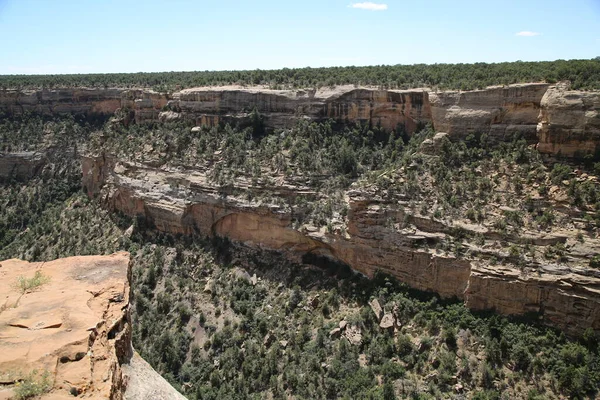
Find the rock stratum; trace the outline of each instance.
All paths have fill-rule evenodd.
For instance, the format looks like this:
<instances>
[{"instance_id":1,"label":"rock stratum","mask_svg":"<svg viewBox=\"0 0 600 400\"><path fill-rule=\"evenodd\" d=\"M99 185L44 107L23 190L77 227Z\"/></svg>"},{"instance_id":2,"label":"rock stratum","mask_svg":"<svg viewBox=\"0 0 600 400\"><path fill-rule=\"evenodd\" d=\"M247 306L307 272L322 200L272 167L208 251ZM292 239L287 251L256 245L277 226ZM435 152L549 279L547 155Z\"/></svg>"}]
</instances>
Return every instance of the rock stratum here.
<instances>
[{"instance_id":1,"label":"rock stratum","mask_svg":"<svg viewBox=\"0 0 600 400\"><path fill-rule=\"evenodd\" d=\"M399 128L411 133L426 124L431 124L436 131L449 133L450 138L463 138L470 134L487 134L491 140L496 142L512 138L515 133L520 133L532 143L538 143L538 150L544 154L577 157L598 153L600 140L600 92L569 91L567 84L528 83L470 91L435 91L427 89L391 90L345 86L330 88L295 90L275 90L263 87L245 87L235 86L191 88L168 94L141 89L89 89L83 88L31 90L27 91L7 90L0 91L0 111L14 115L30 112L46 114L59 114L64 113L111 116L116 113L119 121L127 124L132 122L188 120L198 125L213 125L230 122L250 123L254 108L263 116L265 125L270 128L284 128L293 126L298 118L318 121L333 119L341 123L367 123L390 130Z\"/></svg>"},{"instance_id":2,"label":"rock stratum","mask_svg":"<svg viewBox=\"0 0 600 400\"><path fill-rule=\"evenodd\" d=\"M164 232L225 237L248 246L278 251L299 262L319 258L344 264L370 277L379 270L388 273L417 289L434 292L445 298L462 299L469 308L480 310L492 309L506 315L535 314L544 322L572 334L579 334L588 327L600 331L600 273L583 266L590 254L600 252L600 242L596 239L587 239L584 246L575 239L575 232L525 232L519 236L507 237L489 227L443 222L411 212L410 198L396 202L384 201L377 192L352 187L346 193L348 208L347 221L333 224L332 228L304 225L299 227L293 225L294 210L284 206L296 197L316 195L310 188L281 182L268 186L257 186L241 178L228 188L216 188L202 171L155 168L142 164L117 160L106 155L85 157L83 161L84 185L91 196L98 196L109 208L133 216L142 216L157 229ZM485 260L491 257L508 258L508 254L480 246L470 245L471 256L457 258L453 254L418 246L422 243L435 243L443 240L458 228L479 234L491 242L498 240L542 246L568 242L572 248L573 262L568 266L547 262L537 265L537 271L508 265L491 266ZM249 201L243 194L250 190L259 198L261 191L282 201Z\"/></svg>"},{"instance_id":3,"label":"rock stratum","mask_svg":"<svg viewBox=\"0 0 600 400\"><path fill-rule=\"evenodd\" d=\"M309 186L276 177L268 183L239 178L226 187L220 187L210 180L205 169L199 167L179 168L123 160L103 152L82 157L83 184L90 196L97 196L108 208L133 216L143 217L158 230L165 232L225 237L248 246L276 250L297 261L324 259L342 263L370 277L377 271L386 272L417 289L439 293L443 297L456 297L473 309L492 309L508 315L535 313L543 321L572 334L579 334L588 327L600 332L600 273L587 267L591 254L600 254L600 241L592 236L582 244L575 236L578 231L558 228L549 232L529 231L507 236L488 226L441 221L415 212L409 196L393 202L382 198L377 191L352 187L343 194L348 211L344 221L331 221L331 227L297 226L294 222L295 209L284 206L299 197L310 200L321 196ZM368 123L390 129L401 128L410 133L427 124L455 139L464 139L470 134L486 134L491 141L511 140L514 133L519 132L543 154L568 157L579 157L596 154L600 140L600 92L570 91L565 84L530 83L465 92L451 91L439 92L423 89L401 91L349 87L327 88L316 90L273 90L264 88L216 87L187 89L168 95L141 89L72 89L25 92L0 91L0 109L13 115L26 112L99 114L113 117L113 122L124 124L184 120L191 121L196 125L212 125L228 122L251 123L253 109L260 111L267 128L285 128L293 126L299 118L317 121L333 118L341 123ZM490 259L510 259L505 250L512 244L539 246L569 245L569 264L536 261L532 268L520 268L515 264L491 265ZM14 153L0 157L0 176L32 176L43 162L43 155L36 153ZM444 242L458 228L489 241L483 246L469 244L469 257L456 257L452 253L434 250L435 244ZM435 140L423 142L423 153L436 152ZM276 201L249 200L245 193L271 199ZM568 209L568 205L556 203L562 209Z\"/></svg>"},{"instance_id":4,"label":"rock stratum","mask_svg":"<svg viewBox=\"0 0 600 400\"><path fill-rule=\"evenodd\" d=\"M45 387L41 399L66 399L76 397L95 399L146 399L150 398L183 399L176 391L133 351L131 340L132 331L129 313L129 253L122 252L107 256L91 256L73 257L47 262L31 263L14 259L0 262L0 370L0 399L14 398L18 387L32 381ZM26 284L37 277L37 283Z\"/></svg>"}]
</instances>

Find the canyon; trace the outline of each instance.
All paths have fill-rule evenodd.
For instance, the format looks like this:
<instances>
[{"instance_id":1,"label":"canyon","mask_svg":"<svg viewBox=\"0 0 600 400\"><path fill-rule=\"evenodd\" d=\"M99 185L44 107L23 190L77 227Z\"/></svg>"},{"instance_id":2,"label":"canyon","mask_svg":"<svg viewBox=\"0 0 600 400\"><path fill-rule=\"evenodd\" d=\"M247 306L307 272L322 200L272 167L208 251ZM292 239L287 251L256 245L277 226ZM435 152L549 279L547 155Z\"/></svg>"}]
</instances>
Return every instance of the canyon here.
<instances>
[{"instance_id":1,"label":"canyon","mask_svg":"<svg viewBox=\"0 0 600 400\"><path fill-rule=\"evenodd\" d=\"M0 91L0 111L10 115L18 115L29 112L48 114L81 114L111 117L116 111L118 120L125 123L135 122L188 120L197 125L213 126L220 123L250 123L253 109L259 112L267 128L291 128L299 118L312 121L335 120L341 123L359 123L382 127L387 130L400 129L410 134L426 124L431 124L434 130L448 133L451 139L463 139L470 134L487 134L492 142L510 140L516 132L536 144L541 154L566 157L583 157L596 154L600 136L600 92L570 90L567 84L526 83L468 91L436 91L429 89L389 90L375 88L347 86L294 90L277 90L264 87L250 87L234 86L191 88L171 93L161 93L146 89L94 88L78 88Z\"/></svg>"},{"instance_id":2,"label":"canyon","mask_svg":"<svg viewBox=\"0 0 600 400\"><path fill-rule=\"evenodd\" d=\"M111 209L133 216L143 216L156 230L172 233L225 237L248 246L278 251L294 261L303 262L307 256L344 264L367 276L372 276L378 271L388 273L416 289L438 293L442 298L459 298L470 308L477 310L492 310L509 315L536 314L543 321L574 335L582 333L586 328L600 330L600 272L586 268L590 255L600 252L600 240L587 238L585 245L576 241L575 232L563 231L559 233L527 232L518 237L507 238L490 228L457 222L452 225L421 216L412 211L408 201L392 202L382 200L378 193L365 189L351 188L346 194L349 209L346 222L334 221L332 229L306 224L296 228L292 222L294 210L281 205L290 203L296 197L310 195L310 188L285 185L253 187L250 182L240 179L231 188L224 190L213 186L202 172L159 169L102 156L83 158L84 185L91 197L98 197ZM421 242L438 243L450 238L455 228L474 233L481 233L492 242L500 237L513 243L525 242L541 246L568 242L573 248L574 258L569 266L548 262L536 263L537 272L508 265L488 265L489 257L506 258L504 251L492 251L473 245L471 257L458 257L436 249L418 248ZM250 201L242 194L249 190L266 192L282 201Z\"/></svg>"},{"instance_id":3,"label":"canyon","mask_svg":"<svg viewBox=\"0 0 600 400\"><path fill-rule=\"evenodd\" d=\"M438 293L441 297L461 299L470 309L492 310L509 315L534 314L542 321L576 336L588 328L600 332L600 271L586 267L591 255L600 253L600 240L590 237L582 245L576 238L576 231L526 232L518 237L507 237L488 226L470 225L461 221L450 223L423 216L415 212L408 195L396 201L385 200L376 190L352 185L344 194L348 210L345 220L331 221L331 227L293 224L294 209L286 206L300 197L315 198L322 196L309 186L278 179L268 184L258 184L242 177L227 187L217 187L201 168L177 168L121 159L105 151L82 155L83 184L90 197L98 197L107 208L134 217L142 217L157 230L177 234L225 237L248 246L277 251L298 262L314 257L344 264L365 275L372 276L378 271L386 272L416 289ZM217 87L186 89L168 95L141 89L77 89L0 92L0 110L15 115L30 112L46 114L63 113L101 115L123 124L153 122L190 121L191 126L213 125L230 122L251 123L254 110L258 111L267 128L291 128L299 118L317 122L333 118L339 123L366 123L389 130L400 129L410 134L427 124L453 140L466 139L469 134L486 134L491 142L511 141L514 133L519 133L542 154L554 157L580 158L596 154L600 140L600 93L569 90L565 84L530 83L463 92L456 91L438 92L426 89L398 90L346 87L297 90L277 90L253 87ZM550 262L533 262L535 268L520 268L511 264L493 265L492 259L509 258L505 251L469 244L470 255L464 258L420 244L445 242L457 228L483 236L485 240L541 246L569 244L572 255L569 265ZM0 158L1 169L32 175L39 166L41 156L30 153L10 153ZM248 199L244 194L250 191L271 197L268 201Z\"/></svg>"}]
</instances>

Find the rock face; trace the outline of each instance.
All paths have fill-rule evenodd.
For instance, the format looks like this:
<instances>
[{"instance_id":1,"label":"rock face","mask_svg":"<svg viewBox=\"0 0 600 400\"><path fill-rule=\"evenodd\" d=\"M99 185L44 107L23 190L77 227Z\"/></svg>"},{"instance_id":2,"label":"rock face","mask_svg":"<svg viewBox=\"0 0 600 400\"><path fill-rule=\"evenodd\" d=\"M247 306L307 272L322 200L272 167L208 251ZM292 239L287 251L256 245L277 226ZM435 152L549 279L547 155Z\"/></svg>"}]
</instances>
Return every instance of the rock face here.
<instances>
[{"instance_id":1,"label":"rock face","mask_svg":"<svg viewBox=\"0 0 600 400\"><path fill-rule=\"evenodd\" d=\"M520 314L532 311L540 313L545 321L573 333L587 327L600 330L598 278L585 271L550 268L543 277L531 275L524 271L500 268L488 271L471 260L418 247L420 241L436 241L454 228L430 219L421 218L408 212L410 199L392 204L377 199L375 194L352 190L346 193L348 213L344 232L308 226L292 227L293 212L281 204L292 204L295 197L318 196L311 188L280 182L265 186L238 179L230 188L216 188L201 170L171 170L118 161L107 154L83 158L83 184L91 196L100 196L107 206L133 216L142 216L159 230L174 233L222 236L252 246L277 250L300 262L306 255L341 262L368 276L379 270L393 275L415 288L461 299L470 307L477 309L491 308L507 314ZM0 93L0 109L17 114L24 111L57 112L111 113L118 109L115 120L123 123L186 120L198 125L237 121L250 123L253 109L258 109L268 127L284 128L292 126L298 118L318 121L332 118L341 123L354 122L368 123L390 129L400 127L411 133L421 124L430 122L439 133L422 147L422 152L435 156L448 139L463 138L472 133L485 133L493 141L509 140L518 131L534 144L539 138L538 151L551 155L580 156L596 152L600 128L599 115L600 93L569 91L564 86L533 83L466 92L430 92L426 90L398 91L348 87L313 90L272 90L264 88L219 87L186 89L169 96L145 90L99 89L95 91L81 89L16 93L8 91ZM35 173L40 158L34 154L11 154L0 157L0 177L14 173L26 176ZM534 235L530 237L506 238L515 243L550 244L567 239ZM259 197L276 197L280 202L257 203L235 194L249 189ZM417 232L409 233L399 227L409 220ZM485 230L481 235L499 240L505 236Z\"/></svg>"},{"instance_id":2,"label":"rock face","mask_svg":"<svg viewBox=\"0 0 600 400\"><path fill-rule=\"evenodd\" d=\"M221 123L234 123L251 124L251 112L256 109L262 117L265 125L270 128L290 128L300 118L316 121L332 119L340 123L365 123L391 130L400 127L410 134L429 122L436 131L449 133L449 139L463 139L470 134L487 134L492 143L511 139L516 132L532 143L539 142L539 152L570 157L595 153L600 142L600 92L567 91L565 84L528 83L470 91L449 91L437 92L424 89L402 90L385 90L347 86L328 88L297 90L275 90L262 87L209 87L185 89L170 95L143 89L88 89L84 88L26 91L0 90L0 111L17 115L26 112L36 112L46 114L80 114L112 116L116 111L122 123L153 121L164 122L186 120L198 125L214 126Z\"/></svg>"},{"instance_id":3,"label":"rock face","mask_svg":"<svg viewBox=\"0 0 600 400\"><path fill-rule=\"evenodd\" d=\"M46 161L45 153L40 152L14 152L10 153L0 153L0 181L14 178L15 179L22 180L27 179L37 174L44 165Z\"/></svg>"},{"instance_id":4,"label":"rock face","mask_svg":"<svg viewBox=\"0 0 600 400\"><path fill-rule=\"evenodd\" d=\"M513 134L518 132L531 141L536 139L538 117L540 113L540 103L549 85L542 83L512 85L508 87L494 87L486 89L463 92L455 91L430 93L430 97L433 125L437 131L447 132L453 138L465 138L468 134L485 133L493 140L497 142L511 139Z\"/></svg>"},{"instance_id":5,"label":"rock face","mask_svg":"<svg viewBox=\"0 0 600 400\"><path fill-rule=\"evenodd\" d=\"M8 90L0 91L0 109L5 112L18 115L28 112L32 112L49 115L66 113L77 114L113 114L121 105L121 96L125 89L113 88L103 89L81 88L66 88L64 89L48 89L17 91L18 90Z\"/></svg>"},{"instance_id":6,"label":"rock face","mask_svg":"<svg viewBox=\"0 0 600 400\"><path fill-rule=\"evenodd\" d=\"M9 260L0 262L0 303L0 398L7 398L13 394L14 383L27 378L34 369L38 373L32 377L40 382L43 376L47 376L48 390L42 398L55 399L70 398L74 395L87 398L107 399L148 398L127 394L141 391L133 382L139 381L138 372L149 376L155 372L138 361L131 362L134 353L131 344L131 327L129 313L129 287L128 276L129 254L122 252L107 256L74 257L47 262L33 263L16 260ZM38 285L19 285L34 278L37 273Z\"/></svg>"},{"instance_id":7,"label":"rock face","mask_svg":"<svg viewBox=\"0 0 600 400\"><path fill-rule=\"evenodd\" d=\"M346 86L330 89L308 90L273 90L265 88L247 88L230 86L188 89L175 93L171 96L143 89L67 89L24 91L6 90L0 92L0 111L18 115L28 111L44 114L92 114L111 115L119 109L132 112L125 119L127 123L132 120L138 123L146 121L173 121L182 119L191 120L198 125L214 126L222 122L250 122L250 113L255 109L262 114L266 126L272 128L292 127L298 117L319 121L331 118L341 122L368 123L388 129L395 129L400 125L410 132L430 121L428 94L425 90L381 90Z\"/></svg>"},{"instance_id":8,"label":"rock face","mask_svg":"<svg viewBox=\"0 0 600 400\"><path fill-rule=\"evenodd\" d=\"M228 122L232 120L249 120L250 114L255 108L263 117L265 125L272 128L281 128L292 127L298 117L319 121L331 118L341 122L368 123L381 126L386 129L395 129L399 124L411 133L421 124L429 122L428 96L426 91L420 90L405 91L389 90L380 90L343 86L332 89L306 90L278 90L234 87L186 89L173 95L173 100L169 104L169 108L179 111L187 118L194 118L197 125L215 125L221 122Z\"/></svg>"},{"instance_id":9,"label":"rock face","mask_svg":"<svg viewBox=\"0 0 600 400\"><path fill-rule=\"evenodd\" d=\"M540 314L543 321L575 334L589 327L600 331L600 274L595 275L588 270L563 270L549 265L542 275L529 274L525 271L501 267L486 269L473 260L418 247L417 242L424 240L436 240L455 228L409 214L409 202L392 204L381 201L371 194L355 190L347 191L348 211L347 231L342 232L307 226L293 228L291 212L279 205L252 203L231 191L226 193L215 188L200 171L160 170L113 160L105 156L84 158L84 183L90 195L101 197L109 207L133 216L142 216L158 229L165 232L225 237L249 246L276 250L296 261L303 261L307 255L341 262L370 277L378 270L391 274L414 288L464 300L466 305L474 309L494 309L503 314L522 314L533 311ZM235 184L238 189L260 191L285 199L311 192L308 188L282 185L274 187L251 187L249 182L239 181ZM418 232L408 232L397 227L408 220ZM533 236L527 241L533 244L548 238ZM495 232L483 232L484 236L494 236Z\"/></svg>"},{"instance_id":10,"label":"rock face","mask_svg":"<svg viewBox=\"0 0 600 400\"><path fill-rule=\"evenodd\" d=\"M600 92L584 92L567 90L559 85L550 88L541 99L541 112L539 117L538 132L539 139L538 150L543 153L556 154L567 157L582 157L588 154L597 154L600 150Z\"/></svg>"},{"instance_id":11,"label":"rock face","mask_svg":"<svg viewBox=\"0 0 600 400\"><path fill-rule=\"evenodd\" d=\"M465 304L469 307L475 309L493 309L503 314L514 315L530 313L541 314L547 322L567 332L576 333L590 327L597 331L600 327L600 276L589 276L564 268L546 268L541 275L528 275L517 269L497 266L493 267L473 266L468 287L465 293Z\"/></svg>"}]
</instances>

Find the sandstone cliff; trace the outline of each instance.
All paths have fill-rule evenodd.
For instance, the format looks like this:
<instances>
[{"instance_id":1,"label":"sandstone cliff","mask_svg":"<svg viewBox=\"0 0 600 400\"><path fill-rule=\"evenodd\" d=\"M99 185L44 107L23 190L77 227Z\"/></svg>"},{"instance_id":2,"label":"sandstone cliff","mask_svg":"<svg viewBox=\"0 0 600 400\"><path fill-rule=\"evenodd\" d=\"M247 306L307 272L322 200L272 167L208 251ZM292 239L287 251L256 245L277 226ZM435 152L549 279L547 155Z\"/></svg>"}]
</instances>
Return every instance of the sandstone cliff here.
<instances>
[{"instance_id":1,"label":"sandstone cliff","mask_svg":"<svg viewBox=\"0 0 600 400\"><path fill-rule=\"evenodd\" d=\"M0 399L10 399L19 382L25 380L43 382L45 387L41 398L56 399L77 397L104 399L143 399L153 392L165 394L161 398L182 398L165 381L134 354L131 344L131 327L129 313L129 285L128 276L129 254L124 252L106 256L73 257L49 262L31 263L12 259L0 263L0 292L2 296L0 308ZM149 382L140 382L140 376L151 377Z\"/></svg>"},{"instance_id":2,"label":"sandstone cliff","mask_svg":"<svg viewBox=\"0 0 600 400\"><path fill-rule=\"evenodd\" d=\"M568 90L561 85L550 87L544 95L540 105L541 109L537 129L539 141L538 150L543 153L559 155L566 157L582 157L588 154L597 155L600 150L600 92L584 92Z\"/></svg>"},{"instance_id":3,"label":"sandstone cliff","mask_svg":"<svg viewBox=\"0 0 600 400\"><path fill-rule=\"evenodd\" d=\"M330 118L341 122L368 123L381 126L386 129L394 129L399 125L405 127L409 132L413 132L417 126L430 121L427 97L427 92L422 90L403 91L393 90L381 90L344 86L329 89L307 90L278 90L232 87L187 89L174 94L174 100L169 103L169 107L181 112L181 117L193 117L197 124L212 124L246 118L254 108L265 117L265 124L272 128L292 127L297 117L318 121Z\"/></svg>"},{"instance_id":4,"label":"sandstone cliff","mask_svg":"<svg viewBox=\"0 0 600 400\"><path fill-rule=\"evenodd\" d=\"M113 114L121 105L121 100L123 89L116 88L100 89L92 89L80 88L74 89L71 88L67 89L51 89L29 90L22 91L14 90L8 90L0 91L0 109L5 112L18 115L28 112L32 112L49 115L66 113L77 114Z\"/></svg>"},{"instance_id":5,"label":"sandstone cliff","mask_svg":"<svg viewBox=\"0 0 600 400\"><path fill-rule=\"evenodd\" d=\"M102 153L83 158L83 183L91 196L99 195L108 207L133 216L143 216L161 231L208 236L224 236L248 245L278 250L299 261L307 254L339 261L366 275L382 270L421 290L434 291L445 297L458 297L475 309L492 308L507 314L520 314L532 311L542 313L546 321L571 332L587 327L599 330L597 275L582 267L589 262L589 255L600 251L597 239L588 240L585 250L578 250L573 230L550 232L521 232L517 235L497 231L490 226L451 225L418 215L408 197L397 202L382 199L376 191L351 190L344 193L348 215L327 227L294 224L295 209L288 206L298 196L318 200L320 195L311 188L279 177L268 184L240 178L229 187L216 187L203 168L184 169L129 162ZM551 155L578 156L594 153L600 136L599 93L567 90L566 86L532 83L467 92L393 91L352 87L312 90L277 90L235 87L185 89L170 96L146 90L88 89L0 93L0 109L17 114L25 111L117 114L117 120L125 123L151 121L191 120L197 125L249 119L251 111L256 107L269 127L291 127L299 117L317 121L330 118L343 122L369 123L391 129L400 126L411 132L424 123L431 122L436 130L448 132L448 137L462 138L471 133L486 133L494 141L508 140L518 131L533 143L539 136L538 151ZM534 265L537 271L545 271L542 276L531 270L508 267L487 269L480 260L509 258L499 250L489 250L497 244L500 248L516 244L542 246L568 243L575 249L574 267L566 270L558 265ZM44 163L43 153L10 153L0 156L0 179L12 176L25 178L35 174ZM431 250L436 244L448 242L457 226L493 243L485 248L470 246L470 257L456 257L451 252ZM274 198L278 201L247 200L246 192ZM436 153L432 141L429 149L423 153ZM557 206L568 209L569 205L557 202ZM577 325L569 323L575 319L583 322Z\"/></svg>"},{"instance_id":6,"label":"sandstone cliff","mask_svg":"<svg viewBox=\"0 0 600 400\"><path fill-rule=\"evenodd\" d=\"M508 87L493 87L488 89L463 92L439 92L430 94L433 126L437 131L446 132L452 137L463 138L470 134L477 133L487 133L492 140L498 142L511 139L514 133L520 133L531 142L536 141L537 123L540 112L540 103L549 85L541 83L512 85Z\"/></svg>"},{"instance_id":7,"label":"sandstone cliff","mask_svg":"<svg viewBox=\"0 0 600 400\"><path fill-rule=\"evenodd\" d=\"M417 289L439 293L443 297L457 297L474 309L493 309L505 314L539 313L544 321L576 335L586 328L600 329L600 274L579 266L577 260L568 268L546 263L535 270L506 266L483 267L482 260L507 257L503 252L476 246L470 248L470 256L461 257L420 244L446 242L457 228L474 232L491 241L525 242L541 246L564 242L569 236L528 231L518 236L508 236L482 226L452 225L417 215L408 201L390 202L383 199L375 192L364 189L352 189L346 193L348 213L346 222L334 222L330 228L305 225L293 227L293 210L286 207L290 198L310 193L310 189L282 183L269 187L258 187L240 178L231 189L216 188L201 171L158 169L101 156L83 158L84 185L90 195L99 195L109 207L133 216L143 216L158 229L165 232L225 237L250 246L276 250L299 262L308 254L343 263L370 277L377 271L384 271ZM241 193L248 190L268 192L284 201L248 201ZM581 263L585 263L588 252L598 251L600 244L596 239L585 243L587 250L581 254Z\"/></svg>"},{"instance_id":8,"label":"sandstone cliff","mask_svg":"<svg viewBox=\"0 0 600 400\"><path fill-rule=\"evenodd\" d=\"M567 90L564 84L528 83L463 92L457 91L436 92L425 89L401 90L386 90L348 86L329 88L294 90L274 90L262 87L210 87L185 89L170 95L143 89L64 89L19 91L13 90L0 91L0 111L17 115L26 112L36 112L44 114L81 114L110 116L117 112L119 121L130 122L187 120L197 125L215 125L221 123L250 123L250 112L256 109L263 116L265 125L270 128L284 128L293 126L298 118L320 121L331 118L342 123L365 123L391 130L401 127L409 133L430 122L436 131L449 133L451 138L463 138L472 133L486 133L492 141L510 140L517 132L533 143L539 142L539 152L570 157L595 153L600 136L600 93Z\"/></svg>"}]
</instances>

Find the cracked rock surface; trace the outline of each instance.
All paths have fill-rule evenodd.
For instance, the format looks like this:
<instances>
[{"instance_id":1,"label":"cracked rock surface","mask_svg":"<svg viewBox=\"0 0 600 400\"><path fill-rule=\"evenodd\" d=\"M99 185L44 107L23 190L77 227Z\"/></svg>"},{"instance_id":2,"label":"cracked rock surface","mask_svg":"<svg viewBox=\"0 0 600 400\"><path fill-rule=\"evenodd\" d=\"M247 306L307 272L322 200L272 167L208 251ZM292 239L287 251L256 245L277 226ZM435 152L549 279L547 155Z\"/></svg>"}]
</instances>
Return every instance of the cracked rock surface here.
<instances>
[{"instance_id":1,"label":"cracked rock surface","mask_svg":"<svg viewBox=\"0 0 600 400\"><path fill-rule=\"evenodd\" d=\"M119 359L126 359L131 356L130 326L128 320L129 286L127 277L129 254L122 252L108 256L73 257L49 262L31 263L14 259L1 262L0 273L0 303L0 377L9 392L11 384L26 378L33 370L48 374L52 388L48 396L67 395L74 393L90 398L118 398L122 381ZM34 278L38 270L41 278L41 285L25 290L19 286L19 280ZM117 349L121 349L126 354L117 354Z\"/></svg>"},{"instance_id":2,"label":"cracked rock surface","mask_svg":"<svg viewBox=\"0 0 600 400\"><path fill-rule=\"evenodd\" d=\"M31 378L31 372L36 371L37 380L46 374L50 388L41 398L56 399L77 397L105 399L144 398L144 388L129 387L141 382L136 372L142 371L144 376L153 376L160 386L152 390L170 394L163 398L178 398L177 394L153 369L128 366L134 354L131 344L131 327L129 315L129 254L124 251L107 256L86 256L65 258L49 262L31 263L14 259L0 262L0 399L12 399L17 383ZM24 285L19 282L31 282L36 276L40 279L29 285ZM144 365L139 360L135 365ZM131 395L126 394L128 388Z\"/></svg>"}]
</instances>

